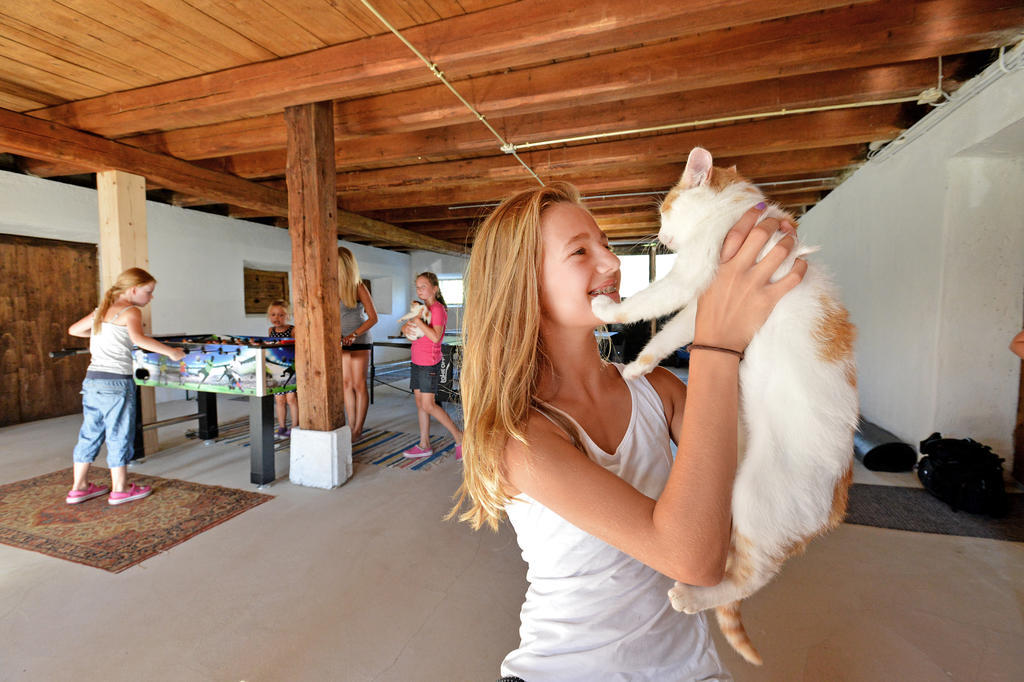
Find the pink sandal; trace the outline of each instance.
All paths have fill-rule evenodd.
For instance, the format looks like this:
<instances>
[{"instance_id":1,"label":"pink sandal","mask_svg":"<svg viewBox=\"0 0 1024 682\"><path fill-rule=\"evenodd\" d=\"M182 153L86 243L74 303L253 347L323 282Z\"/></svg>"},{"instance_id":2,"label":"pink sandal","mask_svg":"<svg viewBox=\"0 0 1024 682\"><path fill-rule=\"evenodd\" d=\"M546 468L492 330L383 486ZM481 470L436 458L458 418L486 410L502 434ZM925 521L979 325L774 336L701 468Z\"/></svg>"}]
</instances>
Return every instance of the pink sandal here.
<instances>
[{"instance_id":1,"label":"pink sandal","mask_svg":"<svg viewBox=\"0 0 1024 682\"><path fill-rule=\"evenodd\" d=\"M119 492L111 492L108 499L108 504L113 505L118 505L146 497L151 494L152 490L151 486L139 486L132 483L125 491Z\"/></svg>"},{"instance_id":2,"label":"pink sandal","mask_svg":"<svg viewBox=\"0 0 1024 682\"><path fill-rule=\"evenodd\" d=\"M109 493L109 488L99 486L95 484L89 484L87 488L83 490L72 490L67 494L66 501L67 504L78 504L85 501Z\"/></svg>"}]
</instances>

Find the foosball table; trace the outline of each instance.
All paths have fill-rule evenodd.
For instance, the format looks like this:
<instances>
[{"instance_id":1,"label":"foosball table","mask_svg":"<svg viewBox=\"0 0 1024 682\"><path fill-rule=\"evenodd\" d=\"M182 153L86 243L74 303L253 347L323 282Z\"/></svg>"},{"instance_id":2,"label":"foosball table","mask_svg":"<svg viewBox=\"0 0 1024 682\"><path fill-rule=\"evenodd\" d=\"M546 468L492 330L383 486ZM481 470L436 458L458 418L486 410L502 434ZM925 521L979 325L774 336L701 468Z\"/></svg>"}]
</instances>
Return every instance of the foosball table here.
<instances>
[{"instance_id":1,"label":"foosball table","mask_svg":"<svg viewBox=\"0 0 1024 682\"><path fill-rule=\"evenodd\" d=\"M133 372L136 385L197 391L198 409L198 437L204 440L214 440L219 435L217 416L217 394L249 397L249 414L251 482L260 485L270 484L276 477L274 454L274 395L296 389L294 340L254 336L211 335L199 335L154 337L169 346L181 348L187 355L177 363L163 355L136 348L133 352ZM135 460L145 456L142 444L142 430L152 425L139 425L137 429ZM185 417L156 423L160 425L197 417Z\"/></svg>"}]
</instances>

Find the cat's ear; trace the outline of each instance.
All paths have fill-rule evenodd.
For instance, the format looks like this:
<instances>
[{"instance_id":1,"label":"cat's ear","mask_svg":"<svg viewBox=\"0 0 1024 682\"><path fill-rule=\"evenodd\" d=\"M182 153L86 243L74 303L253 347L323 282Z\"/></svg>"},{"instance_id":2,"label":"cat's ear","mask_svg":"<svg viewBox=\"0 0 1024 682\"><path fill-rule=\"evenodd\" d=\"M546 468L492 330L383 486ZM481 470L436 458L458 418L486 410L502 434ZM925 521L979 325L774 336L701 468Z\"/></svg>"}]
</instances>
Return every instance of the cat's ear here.
<instances>
[{"instance_id":1,"label":"cat's ear","mask_svg":"<svg viewBox=\"0 0 1024 682\"><path fill-rule=\"evenodd\" d=\"M694 187L707 185L711 177L713 160L709 151L699 147L695 147L690 153L682 176L681 184L690 187Z\"/></svg>"}]
</instances>

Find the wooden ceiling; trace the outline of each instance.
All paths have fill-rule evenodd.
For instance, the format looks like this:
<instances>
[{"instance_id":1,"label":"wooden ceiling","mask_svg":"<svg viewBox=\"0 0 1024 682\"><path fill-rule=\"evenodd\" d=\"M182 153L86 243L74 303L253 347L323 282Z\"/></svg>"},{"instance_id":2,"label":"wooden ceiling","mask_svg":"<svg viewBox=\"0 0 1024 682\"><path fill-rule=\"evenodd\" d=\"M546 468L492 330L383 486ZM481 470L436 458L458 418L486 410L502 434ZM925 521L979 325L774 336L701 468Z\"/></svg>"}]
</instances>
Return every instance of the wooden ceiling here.
<instances>
[{"instance_id":1,"label":"wooden ceiling","mask_svg":"<svg viewBox=\"0 0 1024 682\"><path fill-rule=\"evenodd\" d=\"M0 150L3 168L54 179L81 180L83 174L114 168L146 176L150 199L287 226L285 106L334 100L339 234L349 240L400 250L416 248L463 252L478 221L505 195L546 181L569 180L582 190L603 229L614 239L633 240L657 232L657 201L677 179L689 149L699 143L758 183L771 197L799 212L813 205L865 159L869 148L891 140L931 108L915 102L920 93L940 84L947 94L993 60L995 49L1022 38L1024 4L1019 0L585 0L367 0L401 34L399 38L359 0L24 0L0 3ZM437 67L433 71L412 48Z\"/></svg>"}]
</instances>

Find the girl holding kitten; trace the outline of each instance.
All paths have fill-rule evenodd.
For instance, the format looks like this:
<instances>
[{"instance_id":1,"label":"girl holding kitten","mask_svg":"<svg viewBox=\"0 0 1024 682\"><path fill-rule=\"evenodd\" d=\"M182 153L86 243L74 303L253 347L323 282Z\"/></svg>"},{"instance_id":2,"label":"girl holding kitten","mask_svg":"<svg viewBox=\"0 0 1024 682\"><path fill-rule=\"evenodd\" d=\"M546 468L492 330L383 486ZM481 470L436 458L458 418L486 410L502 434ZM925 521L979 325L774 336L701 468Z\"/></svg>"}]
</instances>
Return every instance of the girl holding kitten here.
<instances>
[{"instance_id":1,"label":"girl holding kitten","mask_svg":"<svg viewBox=\"0 0 1024 682\"><path fill-rule=\"evenodd\" d=\"M440 290L438 277L432 272L423 272L415 279L416 295L426 306L430 312L430 325L417 315L404 324L401 333L406 334L408 328L417 328L424 334L413 342L411 348L411 366L410 387L414 392L417 408L420 436L418 443L403 453L406 458L420 458L434 455L430 443L430 416L434 418L451 433L456 443L454 450L457 459L461 459L463 434L435 398L440 384L440 368L442 357L442 342L447 320L447 308Z\"/></svg>"},{"instance_id":2,"label":"girl holding kitten","mask_svg":"<svg viewBox=\"0 0 1024 682\"><path fill-rule=\"evenodd\" d=\"M602 361L593 332L601 323L591 310L591 299L604 294L618 302L619 262L573 186L557 183L510 197L489 216L477 234L465 283L464 359L461 388L466 428L464 476L456 508L469 504L460 517L477 529L509 517L527 562L529 586L521 613L521 645L504 659L500 672L510 680L594 680L616 674L629 680L730 679L718 658L703 614L687 615L674 612L666 595L675 580L695 585L714 585L722 579L730 541L730 497L737 466L738 356L731 353L694 349L687 386L663 368L627 382L619 366ZM768 280L793 245L787 237L758 264L756 255L781 223L769 218L753 226L761 211L755 207L736 223L723 245L720 272L698 305L695 340L697 344L742 351L780 298L800 281L807 264L799 260L791 273L772 285ZM673 461L669 437L679 446Z\"/></svg>"},{"instance_id":3,"label":"girl holding kitten","mask_svg":"<svg viewBox=\"0 0 1024 682\"><path fill-rule=\"evenodd\" d=\"M290 435L290 430L286 425L287 409L291 409L291 422L293 426L298 426L298 407L296 390L275 394L275 413L278 424L275 435L283 438ZM272 302L267 311L267 316L271 326L268 330L268 336L272 338L294 338L294 325L288 324L289 311L287 302L279 299Z\"/></svg>"}]
</instances>

